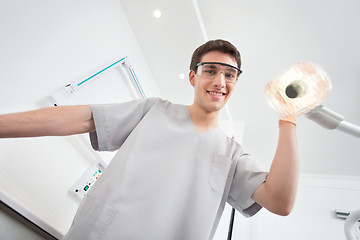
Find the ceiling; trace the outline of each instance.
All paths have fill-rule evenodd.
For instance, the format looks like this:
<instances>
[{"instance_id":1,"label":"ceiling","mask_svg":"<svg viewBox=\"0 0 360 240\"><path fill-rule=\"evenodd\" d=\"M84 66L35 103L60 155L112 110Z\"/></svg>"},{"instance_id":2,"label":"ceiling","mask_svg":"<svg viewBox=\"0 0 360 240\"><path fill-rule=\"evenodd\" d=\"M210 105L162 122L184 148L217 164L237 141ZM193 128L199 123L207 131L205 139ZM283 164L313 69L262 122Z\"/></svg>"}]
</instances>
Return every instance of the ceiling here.
<instances>
[{"instance_id":1,"label":"ceiling","mask_svg":"<svg viewBox=\"0 0 360 240\"><path fill-rule=\"evenodd\" d=\"M187 79L192 51L207 39L226 39L233 43L241 52L243 73L240 78L235 91L228 105L233 121L244 121L243 146L249 152L265 167L269 167L276 147L278 127L276 113L269 107L264 94L264 86L285 68L301 60L317 63L327 71L334 87L323 105L344 116L347 121L360 125L360 33L359 29L360 17L359 12L360 2L356 0L337 1L333 0L321 0L317 1L307 0L290 1L284 0L265 1L253 0L184 0L180 1L158 0L119 0L161 92L162 97L176 103L191 104L193 99L193 91ZM300 160L300 171L304 174L319 174L360 176L360 139L336 130L326 130L302 116L298 120L298 140ZM158 8L162 13L161 18L155 18L152 12ZM185 73L186 79L179 79L179 73Z\"/></svg>"}]
</instances>

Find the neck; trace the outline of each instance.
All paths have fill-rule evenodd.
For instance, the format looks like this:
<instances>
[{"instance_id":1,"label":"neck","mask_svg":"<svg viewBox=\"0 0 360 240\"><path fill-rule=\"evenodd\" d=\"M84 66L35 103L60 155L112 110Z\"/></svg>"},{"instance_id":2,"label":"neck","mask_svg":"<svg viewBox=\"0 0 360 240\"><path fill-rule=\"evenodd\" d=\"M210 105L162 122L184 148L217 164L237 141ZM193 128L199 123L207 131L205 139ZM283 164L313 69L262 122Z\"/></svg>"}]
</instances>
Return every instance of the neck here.
<instances>
[{"instance_id":1,"label":"neck","mask_svg":"<svg viewBox=\"0 0 360 240\"><path fill-rule=\"evenodd\" d=\"M208 112L201 108L200 108L195 104L188 106L189 114L190 112L191 119L195 127L198 132L202 132L210 130L216 128L218 125L218 119L219 111L212 112Z\"/></svg>"}]
</instances>

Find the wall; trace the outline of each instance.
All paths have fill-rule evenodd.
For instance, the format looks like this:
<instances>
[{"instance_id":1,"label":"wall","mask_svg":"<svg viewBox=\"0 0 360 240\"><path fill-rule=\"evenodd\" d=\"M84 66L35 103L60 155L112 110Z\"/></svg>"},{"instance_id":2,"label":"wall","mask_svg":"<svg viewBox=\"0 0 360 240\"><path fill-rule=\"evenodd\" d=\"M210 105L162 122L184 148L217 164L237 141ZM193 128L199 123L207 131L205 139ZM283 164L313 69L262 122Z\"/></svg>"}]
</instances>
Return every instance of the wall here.
<instances>
[{"instance_id":1,"label":"wall","mask_svg":"<svg viewBox=\"0 0 360 240\"><path fill-rule=\"evenodd\" d=\"M117 0L104 0L54 1L36 0L32 1L16 0L14 1L1 1L0 6L0 28L1 32L0 45L0 114L23 111L52 106L48 98L53 93L67 84L74 81L82 80L124 56L128 56L132 64L145 92L148 97L160 95L155 82L120 5ZM86 151L78 151L84 147L77 137L49 137L22 139L0 139L0 174L2 187L9 196L18 196L16 204L25 205L30 208L37 206L33 213L46 218L46 222L55 225L60 234L65 233L70 225L78 205L79 201L67 191L89 165L94 162L94 157ZM126 83L122 83L124 87L119 89L116 97L125 100ZM95 96L97 88L87 92L89 100L96 103Z\"/></svg>"},{"instance_id":2,"label":"wall","mask_svg":"<svg viewBox=\"0 0 360 240\"><path fill-rule=\"evenodd\" d=\"M272 240L285 240L289 239L296 240L315 240L322 239L345 240L344 225L344 219L336 217L335 210L355 211L360 208L360 177L320 175L301 175L300 180L296 203L292 213L286 217L281 217L270 213L266 210L262 210L250 220L248 238L244 239L259 240L265 239Z\"/></svg>"}]
</instances>

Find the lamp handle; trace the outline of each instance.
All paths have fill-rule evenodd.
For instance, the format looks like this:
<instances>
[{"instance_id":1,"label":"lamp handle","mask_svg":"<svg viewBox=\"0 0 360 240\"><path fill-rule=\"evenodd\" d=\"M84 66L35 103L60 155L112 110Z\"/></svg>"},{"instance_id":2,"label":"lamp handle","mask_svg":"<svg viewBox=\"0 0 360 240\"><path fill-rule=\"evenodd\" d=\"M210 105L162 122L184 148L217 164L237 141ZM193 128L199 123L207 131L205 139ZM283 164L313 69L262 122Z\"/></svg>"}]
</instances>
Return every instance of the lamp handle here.
<instances>
[{"instance_id":1,"label":"lamp handle","mask_svg":"<svg viewBox=\"0 0 360 240\"><path fill-rule=\"evenodd\" d=\"M305 114L305 117L315 122L324 128L332 130L333 129L337 129L344 132L360 138L360 127L351 123L344 121L344 117L333 111L321 105L320 105Z\"/></svg>"}]
</instances>

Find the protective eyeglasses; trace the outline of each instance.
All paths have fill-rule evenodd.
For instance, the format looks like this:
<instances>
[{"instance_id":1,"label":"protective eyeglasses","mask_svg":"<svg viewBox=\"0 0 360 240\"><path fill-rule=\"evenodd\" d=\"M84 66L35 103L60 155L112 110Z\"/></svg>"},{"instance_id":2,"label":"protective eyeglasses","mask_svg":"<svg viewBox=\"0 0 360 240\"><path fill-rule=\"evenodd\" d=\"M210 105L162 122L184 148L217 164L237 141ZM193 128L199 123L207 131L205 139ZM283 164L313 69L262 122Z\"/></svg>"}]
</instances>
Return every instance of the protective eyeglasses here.
<instances>
[{"instance_id":1,"label":"protective eyeglasses","mask_svg":"<svg viewBox=\"0 0 360 240\"><path fill-rule=\"evenodd\" d=\"M231 83L236 83L240 74L242 73L242 70L234 66L225 63L217 62L201 62L196 64L197 68L197 72L199 75L209 79L214 79L223 71L226 82Z\"/></svg>"}]
</instances>

